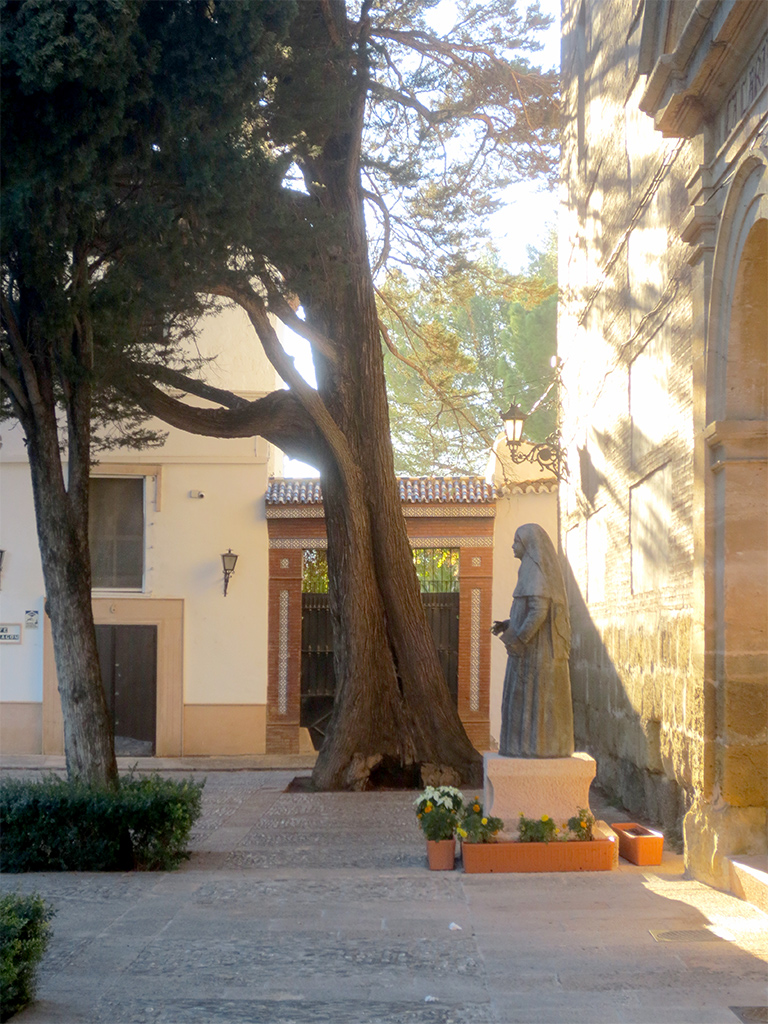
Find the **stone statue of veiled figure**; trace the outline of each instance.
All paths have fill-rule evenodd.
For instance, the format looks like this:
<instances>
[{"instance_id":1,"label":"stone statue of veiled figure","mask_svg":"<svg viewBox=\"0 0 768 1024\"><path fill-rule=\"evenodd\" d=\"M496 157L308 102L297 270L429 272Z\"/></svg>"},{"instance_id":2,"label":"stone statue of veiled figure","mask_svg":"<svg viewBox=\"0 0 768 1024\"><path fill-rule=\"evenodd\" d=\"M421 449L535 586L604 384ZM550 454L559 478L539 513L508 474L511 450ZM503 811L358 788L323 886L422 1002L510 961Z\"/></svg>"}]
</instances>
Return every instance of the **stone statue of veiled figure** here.
<instances>
[{"instance_id":1,"label":"stone statue of veiled figure","mask_svg":"<svg viewBox=\"0 0 768 1024\"><path fill-rule=\"evenodd\" d=\"M508 658L503 690L499 754L520 758L552 758L569 757L574 751L572 702L568 661L570 645L570 622L564 580L553 544L544 529L536 524L525 524L515 534L513 552L521 562L509 620L494 623L493 631L507 646Z\"/></svg>"}]
</instances>

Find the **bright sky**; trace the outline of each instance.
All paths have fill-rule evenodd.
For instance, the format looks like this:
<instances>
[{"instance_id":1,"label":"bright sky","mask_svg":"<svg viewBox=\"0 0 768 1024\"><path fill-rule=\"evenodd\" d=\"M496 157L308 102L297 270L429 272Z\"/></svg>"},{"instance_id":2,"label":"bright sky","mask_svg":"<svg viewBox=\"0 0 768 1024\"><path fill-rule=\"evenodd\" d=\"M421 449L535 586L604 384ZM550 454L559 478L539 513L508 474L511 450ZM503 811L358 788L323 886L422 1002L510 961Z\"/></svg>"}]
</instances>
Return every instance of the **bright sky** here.
<instances>
[{"instance_id":1,"label":"bright sky","mask_svg":"<svg viewBox=\"0 0 768 1024\"><path fill-rule=\"evenodd\" d=\"M503 262L513 271L521 270L527 263L527 245L541 245L547 237L549 225L556 221L557 193L540 190L528 182L510 187L506 199L506 204L493 219L493 230ZM560 0L538 0L541 11L554 17L553 24L541 40L544 44L544 49L531 57L545 68L560 67Z\"/></svg>"},{"instance_id":2,"label":"bright sky","mask_svg":"<svg viewBox=\"0 0 768 1024\"><path fill-rule=\"evenodd\" d=\"M538 246L544 242L550 225L556 220L557 198L555 193L542 190L528 182L510 187L505 198L505 205L492 219L492 230L503 262L513 271L520 271L528 262L527 246ZM560 0L539 0L540 10L554 17L553 25L542 38L544 49L530 58L539 61L544 68L560 65ZM309 382L316 384L308 343L289 331L284 343L288 352L295 357L297 368ZM284 463L284 476L317 477L317 471L303 463L286 457Z\"/></svg>"}]
</instances>

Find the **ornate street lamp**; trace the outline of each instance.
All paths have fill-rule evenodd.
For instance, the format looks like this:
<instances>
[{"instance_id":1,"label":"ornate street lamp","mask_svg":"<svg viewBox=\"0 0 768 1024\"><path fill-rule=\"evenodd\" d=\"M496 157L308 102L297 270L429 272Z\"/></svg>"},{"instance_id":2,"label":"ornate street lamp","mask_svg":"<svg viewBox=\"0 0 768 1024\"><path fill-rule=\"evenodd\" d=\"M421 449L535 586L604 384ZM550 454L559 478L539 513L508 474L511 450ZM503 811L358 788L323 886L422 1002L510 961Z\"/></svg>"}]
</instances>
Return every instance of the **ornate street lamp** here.
<instances>
[{"instance_id":1,"label":"ornate street lamp","mask_svg":"<svg viewBox=\"0 0 768 1024\"><path fill-rule=\"evenodd\" d=\"M542 470L551 472L559 481L568 476L564 453L560 446L556 431L544 441L539 443L521 441L526 417L520 406L512 402L508 410L500 413L504 426L507 444L513 465L528 462L539 465Z\"/></svg>"},{"instance_id":2,"label":"ornate street lamp","mask_svg":"<svg viewBox=\"0 0 768 1024\"><path fill-rule=\"evenodd\" d=\"M227 596L228 585L230 577L234 574L236 564L238 559L238 555L232 552L231 548L226 552L221 555L223 567L224 579L224 596Z\"/></svg>"}]
</instances>

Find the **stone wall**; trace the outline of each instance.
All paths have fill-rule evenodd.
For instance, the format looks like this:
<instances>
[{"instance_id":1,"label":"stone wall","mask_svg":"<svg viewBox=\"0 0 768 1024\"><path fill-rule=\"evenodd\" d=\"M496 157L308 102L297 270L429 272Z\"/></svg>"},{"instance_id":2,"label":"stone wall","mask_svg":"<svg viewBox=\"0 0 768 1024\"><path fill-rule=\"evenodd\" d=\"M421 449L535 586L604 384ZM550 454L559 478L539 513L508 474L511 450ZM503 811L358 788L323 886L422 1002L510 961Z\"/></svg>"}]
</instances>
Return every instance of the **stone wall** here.
<instances>
[{"instance_id":1,"label":"stone wall","mask_svg":"<svg viewBox=\"0 0 768 1024\"><path fill-rule=\"evenodd\" d=\"M679 237L688 206L685 182L696 162L694 145L660 139L651 119L636 109L639 25L632 30L632 3L564 5L565 126L560 254L563 294L558 335L563 381L563 429L571 475L561 494L563 544L567 559L573 630L572 675L577 749L587 749L598 761L598 781L633 813L657 822L679 836L700 768L703 724L691 651L693 537L692 379L691 282L688 247Z\"/></svg>"},{"instance_id":2,"label":"stone wall","mask_svg":"<svg viewBox=\"0 0 768 1024\"><path fill-rule=\"evenodd\" d=\"M572 676L577 744L596 756L599 782L634 813L662 824L668 835L684 833L687 866L701 878L727 886L727 856L767 851L768 653L766 613L768 569L768 359L765 332L768 269L768 8L753 0L639 5L628 0L565 0L563 7L563 124L558 349L562 364L561 432L572 474L561 491L561 539L566 558L573 627Z\"/></svg>"}]
</instances>

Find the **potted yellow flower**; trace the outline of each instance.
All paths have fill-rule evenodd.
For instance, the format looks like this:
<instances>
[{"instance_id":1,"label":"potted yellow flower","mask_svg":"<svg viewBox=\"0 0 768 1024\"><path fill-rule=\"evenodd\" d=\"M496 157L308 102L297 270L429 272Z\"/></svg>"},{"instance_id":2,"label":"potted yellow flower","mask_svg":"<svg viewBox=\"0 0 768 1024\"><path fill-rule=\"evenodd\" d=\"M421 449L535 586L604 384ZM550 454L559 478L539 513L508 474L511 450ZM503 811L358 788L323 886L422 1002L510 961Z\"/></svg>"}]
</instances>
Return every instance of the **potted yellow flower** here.
<instances>
[{"instance_id":1,"label":"potted yellow flower","mask_svg":"<svg viewBox=\"0 0 768 1024\"><path fill-rule=\"evenodd\" d=\"M594 818L588 808L581 808L576 815L559 825L550 815L544 814L537 818L530 818L520 813L517 838L511 841L506 839L492 840L486 845L478 842L462 846L464 869L468 873L501 872L545 872L610 870L613 865L614 844L609 838L595 838L593 834Z\"/></svg>"},{"instance_id":2,"label":"potted yellow flower","mask_svg":"<svg viewBox=\"0 0 768 1024\"><path fill-rule=\"evenodd\" d=\"M448 786L428 787L415 799L417 818L427 841L427 853L430 870L453 870L455 860L455 833L464 804L463 794L458 789Z\"/></svg>"},{"instance_id":3,"label":"potted yellow flower","mask_svg":"<svg viewBox=\"0 0 768 1024\"><path fill-rule=\"evenodd\" d=\"M476 798L466 805L464 814L457 828L457 834L461 841L462 859L465 871L479 870L474 867L477 858L483 859L482 851L485 844L495 844L497 840L497 835L503 828L504 824L502 819L485 814L480 799Z\"/></svg>"}]
</instances>

